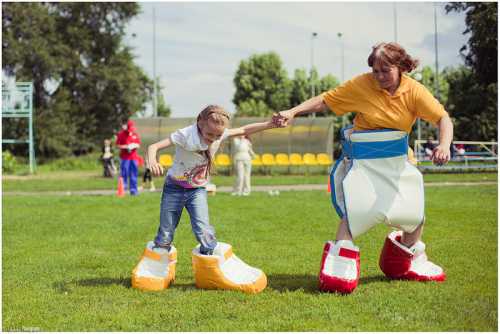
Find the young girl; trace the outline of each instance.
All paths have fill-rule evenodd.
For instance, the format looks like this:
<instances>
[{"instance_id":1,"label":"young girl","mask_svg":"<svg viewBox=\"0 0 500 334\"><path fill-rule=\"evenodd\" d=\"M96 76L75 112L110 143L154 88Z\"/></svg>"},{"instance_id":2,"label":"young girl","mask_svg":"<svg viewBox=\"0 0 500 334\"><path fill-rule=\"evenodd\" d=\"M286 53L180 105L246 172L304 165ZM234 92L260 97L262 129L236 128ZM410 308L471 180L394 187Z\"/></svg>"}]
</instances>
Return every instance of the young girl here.
<instances>
[{"instance_id":1,"label":"young girl","mask_svg":"<svg viewBox=\"0 0 500 334\"><path fill-rule=\"evenodd\" d=\"M155 176L163 174L163 168L156 159L157 151L175 144L176 150L173 166L168 170L161 199L160 224L154 243L150 243L148 247L150 251L166 255L171 254L169 263L170 275L164 278L159 289L167 287L169 282L173 280L172 273L175 269L171 264L175 263L173 242L175 230L179 222L184 206L189 213L193 232L200 245L193 253L193 266L199 262L200 257L213 255L218 244L213 226L209 222L209 216L207 198L207 192L204 186L208 184L212 169L213 158L220 146L221 141L229 137L247 135L275 127L271 121L249 124L239 128L228 129L230 116L221 106L209 105L198 115L196 123L192 125L174 132L170 137L149 146L147 151L146 166ZM194 268L197 287L214 288L225 288L221 285L207 286L207 281L214 281L213 277L205 280L203 270ZM221 246L221 251L226 257L231 255L227 248ZM263 273L252 268L255 276L262 277ZM134 284L134 274L132 284L139 288L150 289L140 284Z\"/></svg>"}]
</instances>

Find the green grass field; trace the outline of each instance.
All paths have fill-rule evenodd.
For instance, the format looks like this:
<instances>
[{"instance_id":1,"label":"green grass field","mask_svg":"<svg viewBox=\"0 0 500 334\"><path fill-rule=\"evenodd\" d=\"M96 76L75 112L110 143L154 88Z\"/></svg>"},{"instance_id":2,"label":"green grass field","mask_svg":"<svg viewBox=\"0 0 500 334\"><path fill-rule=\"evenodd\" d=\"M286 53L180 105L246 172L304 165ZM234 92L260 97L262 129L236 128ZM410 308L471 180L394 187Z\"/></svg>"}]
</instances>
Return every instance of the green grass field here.
<instances>
[{"instance_id":1,"label":"green grass field","mask_svg":"<svg viewBox=\"0 0 500 334\"><path fill-rule=\"evenodd\" d=\"M138 197L90 196L3 196L3 331L12 331L344 331L497 331L498 310L497 243L497 185L433 187L426 189L426 226L423 240L427 243L429 258L445 268L448 278L445 283L423 283L387 280L378 267L378 256L388 229L381 225L355 240L361 251L361 283L352 295L344 296L317 291L317 278L324 241L334 238L337 219L327 193L321 191L287 192L271 197L265 193L253 193L249 198L236 198L223 193L209 197L211 220L216 229L219 240L233 244L234 252L251 265L261 268L268 275L268 287L260 294L250 295L229 291L207 291L194 288L190 253L196 242L191 232L187 214L183 216L174 240L178 250L177 281L163 292L146 293L130 288L130 273L140 256L146 242L154 237L158 224L160 193L145 193ZM4 191L16 189L22 181L3 182ZM43 189L54 187L55 180L42 180Z\"/></svg>"}]
</instances>

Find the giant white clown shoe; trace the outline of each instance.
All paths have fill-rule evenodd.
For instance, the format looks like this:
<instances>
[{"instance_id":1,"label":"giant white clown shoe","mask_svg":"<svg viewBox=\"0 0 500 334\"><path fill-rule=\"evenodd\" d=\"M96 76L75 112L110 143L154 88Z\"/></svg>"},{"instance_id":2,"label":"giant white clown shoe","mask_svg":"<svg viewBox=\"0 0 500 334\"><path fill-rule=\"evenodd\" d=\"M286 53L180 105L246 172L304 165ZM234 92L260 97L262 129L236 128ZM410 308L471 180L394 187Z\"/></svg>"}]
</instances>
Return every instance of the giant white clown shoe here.
<instances>
[{"instance_id":1,"label":"giant white clown shoe","mask_svg":"<svg viewBox=\"0 0 500 334\"><path fill-rule=\"evenodd\" d=\"M404 279L422 281L445 281L446 275L442 268L428 260L425 251L425 244L419 240L412 248L405 247L401 242L402 231L394 231L387 236L381 254L379 262L380 267L387 277L394 279Z\"/></svg>"},{"instance_id":2,"label":"giant white clown shoe","mask_svg":"<svg viewBox=\"0 0 500 334\"><path fill-rule=\"evenodd\" d=\"M192 263L196 287L204 289L212 289L235 290L247 293L260 293L267 285L267 277L261 270L250 266L237 257L232 251L232 246L226 243L218 242L213 255L202 255L199 250L200 245L193 249L192 254Z\"/></svg>"},{"instance_id":3,"label":"giant white clown shoe","mask_svg":"<svg viewBox=\"0 0 500 334\"><path fill-rule=\"evenodd\" d=\"M133 270L132 275L132 287L142 290L151 291L158 291L168 288L171 282L175 280L175 273L177 258L177 251L173 245L169 253L166 249L156 248L153 251L154 241L148 242L139 262Z\"/></svg>"},{"instance_id":4,"label":"giant white clown shoe","mask_svg":"<svg viewBox=\"0 0 500 334\"><path fill-rule=\"evenodd\" d=\"M360 257L359 248L354 245L350 240L338 240L337 242L329 241L325 244L321 263L321 267L319 277L319 290L329 292L350 293L357 287L360 274Z\"/></svg>"}]
</instances>

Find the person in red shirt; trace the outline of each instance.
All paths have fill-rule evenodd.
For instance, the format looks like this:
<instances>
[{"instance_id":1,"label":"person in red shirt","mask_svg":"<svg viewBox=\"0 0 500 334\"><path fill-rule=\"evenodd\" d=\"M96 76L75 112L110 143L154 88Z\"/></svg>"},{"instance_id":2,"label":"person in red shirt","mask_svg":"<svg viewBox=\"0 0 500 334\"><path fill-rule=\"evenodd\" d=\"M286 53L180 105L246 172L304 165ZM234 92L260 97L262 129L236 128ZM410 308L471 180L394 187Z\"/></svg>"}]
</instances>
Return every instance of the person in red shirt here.
<instances>
[{"instance_id":1,"label":"person in red shirt","mask_svg":"<svg viewBox=\"0 0 500 334\"><path fill-rule=\"evenodd\" d=\"M137 183L138 171L138 155L137 150L140 146L140 138L136 131L135 124L131 119L127 123L122 125L122 130L118 133L116 143L117 146L120 150L120 175L123 179L125 189L130 189L130 195L138 195Z\"/></svg>"}]
</instances>

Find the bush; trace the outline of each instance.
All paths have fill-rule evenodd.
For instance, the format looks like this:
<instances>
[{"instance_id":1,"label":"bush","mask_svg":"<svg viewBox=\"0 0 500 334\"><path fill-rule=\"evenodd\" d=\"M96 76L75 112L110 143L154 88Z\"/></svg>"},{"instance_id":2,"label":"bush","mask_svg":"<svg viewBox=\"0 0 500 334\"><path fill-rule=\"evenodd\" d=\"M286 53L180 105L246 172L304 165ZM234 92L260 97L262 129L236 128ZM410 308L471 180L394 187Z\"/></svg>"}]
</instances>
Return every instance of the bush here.
<instances>
[{"instance_id":1,"label":"bush","mask_svg":"<svg viewBox=\"0 0 500 334\"><path fill-rule=\"evenodd\" d=\"M7 150L2 152L2 172L5 173L10 174L19 169L19 164L14 155L12 155L10 151Z\"/></svg>"},{"instance_id":2,"label":"bush","mask_svg":"<svg viewBox=\"0 0 500 334\"><path fill-rule=\"evenodd\" d=\"M102 164L100 160L100 153L94 153L75 157L70 157L53 160L44 164L39 166L39 169L45 171L81 171L83 170L88 171L97 170L102 168Z\"/></svg>"}]
</instances>

